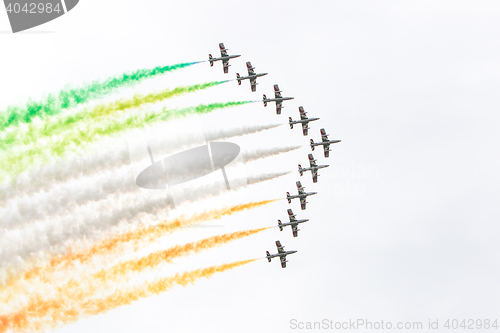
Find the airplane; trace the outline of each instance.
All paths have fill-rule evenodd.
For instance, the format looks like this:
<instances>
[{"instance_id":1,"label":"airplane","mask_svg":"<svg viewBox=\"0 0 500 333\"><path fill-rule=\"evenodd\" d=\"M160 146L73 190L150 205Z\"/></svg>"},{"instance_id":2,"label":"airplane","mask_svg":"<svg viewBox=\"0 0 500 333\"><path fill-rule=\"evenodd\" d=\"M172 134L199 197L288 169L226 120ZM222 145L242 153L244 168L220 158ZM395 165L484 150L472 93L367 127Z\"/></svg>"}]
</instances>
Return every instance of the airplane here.
<instances>
[{"instance_id":1,"label":"airplane","mask_svg":"<svg viewBox=\"0 0 500 333\"><path fill-rule=\"evenodd\" d=\"M282 223L281 220L278 220L278 224L280 231L283 231L283 227L290 226L291 226L294 238L298 236L298 231L301 230L297 228L298 224L307 222L310 219L306 219L296 220L294 215L291 209L287 209L288 213L290 222L288 223Z\"/></svg>"},{"instance_id":2,"label":"airplane","mask_svg":"<svg viewBox=\"0 0 500 333\"><path fill-rule=\"evenodd\" d=\"M228 73L229 66L229 59L240 57L240 55L227 55L229 54L225 51L229 50L225 48L223 43L219 43L221 57L217 58L213 58L211 54L209 54L209 61L212 68L215 61L222 61L223 65L223 70L226 75Z\"/></svg>"},{"instance_id":3,"label":"airplane","mask_svg":"<svg viewBox=\"0 0 500 333\"><path fill-rule=\"evenodd\" d=\"M268 99L264 93L263 95L263 99L264 107L266 107L268 102L276 102L276 112L277 114L281 114L281 109L283 108L282 103L282 101L287 100L291 100L295 98L293 97L283 97L281 96L281 92L277 84L275 84L274 87L275 94L275 98L270 98Z\"/></svg>"},{"instance_id":4,"label":"airplane","mask_svg":"<svg viewBox=\"0 0 500 333\"><path fill-rule=\"evenodd\" d=\"M254 66L253 68L250 62L246 62L248 72L248 76L245 76L241 77L238 72L237 75L236 73L238 84L239 85L241 85L241 81L247 79L251 80L250 81L251 87L252 92L255 92L257 83L256 82L257 77L264 76L268 74L269 73L260 73L256 74L254 71Z\"/></svg>"},{"instance_id":5,"label":"airplane","mask_svg":"<svg viewBox=\"0 0 500 333\"><path fill-rule=\"evenodd\" d=\"M288 262L288 260L286 260L286 256L297 252L296 250L290 251L285 251L279 240L277 240L276 243L277 248L279 253L270 255L269 251L266 251L266 256L268 260L268 262L271 262L271 259L275 257L279 257L280 259L281 264L282 268L286 268L286 262Z\"/></svg>"},{"instance_id":6,"label":"airplane","mask_svg":"<svg viewBox=\"0 0 500 333\"><path fill-rule=\"evenodd\" d=\"M301 182L297 180L296 184L298 192L298 195L290 195L288 191L287 194L287 199L289 204L290 204L292 199L299 198L300 200L301 205L301 209L304 210L306 209L306 197L308 196L317 194L317 192L305 192L304 189L306 187L302 187Z\"/></svg>"},{"instance_id":7,"label":"airplane","mask_svg":"<svg viewBox=\"0 0 500 333\"><path fill-rule=\"evenodd\" d=\"M293 125L296 124L300 123L302 124L303 134L305 136L307 136L309 127L308 126L309 122L318 120L321 118L307 118L306 114L307 114L302 106L299 107L299 112L301 120L294 121L290 116L289 119L289 124L291 129L293 129Z\"/></svg>"},{"instance_id":8,"label":"airplane","mask_svg":"<svg viewBox=\"0 0 500 333\"><path fill-rule=\"evenodd\" d=\"M341 140L328 140L328 135L330 134L326 134L326 132L324 128L323 127L320 131L322 138L322 142L314 143L313 139L310 139L310 145L313 152L315 146L320 146L322 145L324 149L324 155L327 159L329 156L330 149L329 148L330 144L341 142Z\"/></svg>"},{"instance_id":9,"label":"airplane","mask_svg":"<svg viewBox=\"0 0 500 333\"><path fill-rule=\"evenodd\" d=\"M324 168L329 167L329 165L317 165L315 160L312 154L308 154L310 166L309 168L302 168L300 164L298 166L298 170L301 177L303 174L303 172L307 171L311 171L312 175L313 181L315 184L317 181L318 174L318 170Z\"/></svg>"}]
</instances>

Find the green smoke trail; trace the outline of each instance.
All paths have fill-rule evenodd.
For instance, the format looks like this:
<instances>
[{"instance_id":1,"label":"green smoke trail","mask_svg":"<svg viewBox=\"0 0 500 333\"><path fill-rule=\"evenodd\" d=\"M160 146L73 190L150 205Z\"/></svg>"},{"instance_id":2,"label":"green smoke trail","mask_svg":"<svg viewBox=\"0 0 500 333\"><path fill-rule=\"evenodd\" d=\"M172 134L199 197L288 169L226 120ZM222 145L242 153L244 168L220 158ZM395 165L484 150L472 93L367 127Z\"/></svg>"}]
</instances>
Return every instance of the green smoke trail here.
<instances>
[{"instance_id":1,"label":"green smoke trail","mask_svg":"<svg viewBox=\"0 0 500 333\"><path fill-rule=\"evenodd\" d=\"M121 99L110 104L100 105L90 109L84 109L74 114L62 114L48 119L41 123L31 123L22 129L18 128L8 131L0 132L0 150L12 149L19 145L26 145L31 144L43 137L59 135L65 131L73 128L78 123L96 119L100 117L107 116L121 110L138 107L145 104L155 103L170 98L184 94L194 92L225 83L230 81L225 81L215 81L187 86L180 86L173 89L166 89L159 92L143 95L136 95L130 99Z\"/></svg>"},{"instance_id":2,"label":"green smoke trail","mask_svg":"<svg viewBox=\"0 0 500 333\"><path fill-rule=\"evenodd\" d=\"M70 108L101 97L116 89L132 85L145 79L154 77L161 74L190 66L199 62L190 62L166 66L160 66L150 69L141 69L99 82L95 81L89 84L79 88L66 88L55 94L51 94L41 101L29 101L26 105L20 106L10 106L5 110L0 112L0 130L22 123L30 123L34 117L43 117L58 114L63 110Z\"/></svg>"},{"instance_id":3,"label":"green smoke trail","mask_svg":"<svg viewBox=\"0 0 500 333\"><path fill-rule=\"evenodd\" d=\"M57 137L52 137L37 141L31 145L23 146L19 149L6 152L0 155L0 181L3 181L22 172L37 166L45 164L54 159L68 154L72 152L76 153L86 149L91 144L101 139L122 133L128 130L145 127L146 123L150 124L163 121L167 121L190 115L194 113L205 114L212 112L218 109L253 103L253 101L234 101L232 102L205 104L180 109L168 110L165 108L159 111L138 112L133 114L118 115L118 117L106 117L102 119L97 119L85 123L71 131L67 131Z\"/></svg>"}]
</instances>

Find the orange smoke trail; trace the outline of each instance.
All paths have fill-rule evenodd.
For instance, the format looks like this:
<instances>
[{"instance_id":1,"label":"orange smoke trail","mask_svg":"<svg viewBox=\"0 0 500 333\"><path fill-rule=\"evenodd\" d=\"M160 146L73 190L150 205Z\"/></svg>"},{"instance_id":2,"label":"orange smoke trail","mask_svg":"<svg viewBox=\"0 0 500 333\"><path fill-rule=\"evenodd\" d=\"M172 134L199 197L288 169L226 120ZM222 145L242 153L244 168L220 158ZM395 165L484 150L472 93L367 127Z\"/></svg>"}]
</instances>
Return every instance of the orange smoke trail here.
<instances>
[{"instance_id":1,"label":"orange smoke trail","mask_svg":"<svg viewBox=\"0 0 500 333\"><path fill-rule=\"evenodd\" d=\"M7 286L12 287L15 280L29 280L35 278L45 278L46 281L50 281L50 273L53 273L56 269L67 268L76 263L84 264L88 263L97 256L105 256L122 249L123 245L130 243L150 242L155 240L182 227L192 225L210 219L218 219L239 212L259 207L278 200L267 200L236 205L229 208L215 209L192 215L187 218L182 216L171 222L164 221L156 225L128 232L111 239L105 240L100 243L93 246L88 249L74 252L52 258L46 266L36 267L26 272L17 279L12 279Z\"/></svg>"},{"instance_id":2,"label":"orange smoke trail","mask_svg":"<svg viewBox=\"0 0 500 333\"><path fill-rule=\"evenodd\" d=\"M154 267L164 262L170 262L175 258L188 255L192 253L198 253L204 250L212 248L216 246L220 246L228 242L255 234L271 227L267 227L268 228L263 228L241 231L215 236L198 241L172 247L164 251L160 251L152 253L138 260L130 260L116 265L108 270L102 270L98 273L95 276L103 280L109 280L127 274L132 271L138 272L148 268Z\"/></svg>"},{"instance_id":3,"label":"orange smoke trail","mask_svg":"<svg viewBox=\"0 0 500 333\"><path fill-rule=\"evenodd\" d=\"M72 275L65 272L71 270L72 266L79 263L88 266L89 270L93 268L91 265L93 260L100 256L118 255L125 250L125 244L130 243L136 244L143 243L149 243L159 238L184 226L192 225L208 219L218 219L224 216L231 215L235 213L265 205L277 200L265 200L265 201L246 203L223 209L217 209L193 215L188 218L181 217L171 222L164 221L155 226L151 226L128 232L95 245L88 249L53 258L48 265L42 267L38 267L26 272L16 280L10 282L8 286L1 291L0 298L4 300L4 305L14 302L18 304L21 299L38 299L34 296L40 295L41 292L46 293L50 289L57 288L54 282L56 272L62 272L66 275L62 280L58 279L60 284L65 282Z\"/></svg>"},{"instance_id":4,"label":"orange smoke trail","mask_svg":"<svg viewBox=\"0 0 500 333\"><path fill-rule=\"evenodd\" d=\"M10 329L17 330L38 330L47 328L51 328L76 321L79 319L93 315L101 314L121 306L129 304L137 300L164 292L176 285L186 286L203 277L208 278L217 273L226 271L249 263L259 259L250 259L241 261L208 267L178 274L171 277L164 278L122 291L117 291L107 297L99 299L81 299L75 300L62 297L52 300L34 304L30 307L19 312L12 314L0 316L0 333ZM46 320L38 321L32 315L47 314Z\"/></svg>"}]
</instances>

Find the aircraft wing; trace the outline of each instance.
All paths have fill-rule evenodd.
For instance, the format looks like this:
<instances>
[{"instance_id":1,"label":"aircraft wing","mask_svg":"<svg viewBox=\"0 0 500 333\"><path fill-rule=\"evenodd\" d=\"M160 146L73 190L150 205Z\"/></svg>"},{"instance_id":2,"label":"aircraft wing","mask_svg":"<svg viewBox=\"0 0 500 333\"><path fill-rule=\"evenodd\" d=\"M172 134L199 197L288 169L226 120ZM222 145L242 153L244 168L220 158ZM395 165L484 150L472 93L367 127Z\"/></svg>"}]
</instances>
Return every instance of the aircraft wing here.
<instances>
[{"instance_id":1,"label":"aircraft wing","mask_svg":"<svg viewBox=\"0 0 500 333\"><path fill-rule=\"evenodd\" d=\"M284 251L283 247L280 242L279 239L277 242L276 240L276 244L278 251L278 253L284 253Z\"/></svg>"},{"instance_id":2,"label":"aircraft wing","mask_svg":"<svg viewBox=\"0 0 500 333\"><path fill-rule=\"evenodd\" d=\"M315 160L312 154L308 154L309 161L311 169L312 168L317 167L317 163L316 165Z\"/></svg>"},{"instance_id":3,"label":"aircraft wing","mask_svg":"<svg viewBox=\"0 0 500 333\"><path fill-rule=\"evenodd\" d=\"M303 187L302 186L300 181L297 181L296 184L298 191L299 195L302 194L306 193L305 192Z\"/></svg>"},{"instance_id":4,"label":"aircraft wing","mask_svg":"<svg viewBox=\"0 0 500 333\"><path fill-rule=\"evenodd\" d=\"M308 131L309 127L308 126L308 122L304 123L302 123L302 125L303 135L306 136L308 135Z\"/></svg>"},{"instance_id":5,"label":"aircraft wing","mask_svg":"<svg viewBox=\"0 0 500 333\"><path fill-rule=\"evenodd\" d=\"M299 112L301 120L305 120L308 119L306 115L306 113L303 107L301 105L299 108Z\"/></svg>"},{"instance_id":6,"label":"aircraft wing","mask_svg":"<svg viewBox=\"0 0 500 333\"><path fill-rule=\"evenodd\" d=\"M294 222L296 221L295 216L292 211L293 210L289 209L287 211L289 216L289 220L290 222Z\"/></svg>"},{"instance_id":7,"label":"aircraft wing","mask_svg":"<svg viewBox=\"0 0 500 333\"><path fill-rule=\"evenodd\" d=\"M257 74L254 71L254 69L251 64L252 63L248 62L246 63L247 67L248 73L249 76Z\"/></svg>"},{"instance_id":8,"label":"aircraft wing","mask_svg":"<svg viewBox=\"0 0 500 333\"><path fill-rule=\"evenodd\" d=\"M306 199L305 197L301 197L300 199L301 209L304 210L306 209Z\"/></svg>"},{"instance_id":9,"label":"aircraft wing","mask_svg":"<svg viewBox=\"0 0 500 333\"><path fill-rule=\"evenodd\" d=\"M230 61L227 60L223 60L223 69L225 74L229 73L228 72L229 66L228 62Z\"/></svg>"},{"instance_id":10,"label":"aircraft wing","mask_svg":"<svg viewBox=\"0 0 500 333\"><path fill-rule=\"evenodd\" d=\"M227 53L223 43L219 43L220 50L221 56L222 57L228 56L228 53Z\"/></svg>"},{"instance_id":11,"label":"aircraft wing","mask_svg":"<svg viewBox=\"0 0 500 333\"><path fill-rule=\"evenodd\" d=\"M281 114L282 104L282 102L280 101L276 101L276 110L277 114Z\"/></svg>"},{"instance_id":12,"label":"aircraft wing","mask_svg":"<svg viewBox=\"0 0 500 333\"><path fill-rule=\"evenodd\" d=\"M282 98L282 97L281 93L277 84L274 85L275 97L276 99L281 98Z\"/></svg>"},{"instance_id":13,"label":"aircraft wing","mask_svg":"<svg viewBox=\"0 0 500 333\"><path fill-rule=\"evenodd\" d=\"M312 175L313 183L316 183L317 181L318 174L317 169L313 169L312 171Z\"/></svg>"},{"instance_id":14,"label":"aircraft wing","mask_svg":"<svg viewBox=\"0 0 500 333\"><path fill-rule=\"evenodd\" d=\"M280 257L281 264L282 268L286 268L286 257Z\"/></svg>"},{"instance_id":15,"label":"aircraft wing","mask_svg":"<svg viewBox=\"0 0 500 333\"><path fill-rule=\"evenodd\" d=\"M322 139L323 142L327 142L329 141L328 138L328 134L326 134L326 132L324 128L320 129L320 131Z\"/></svg>"},{"instance_id":16,"label":"aircraft wing","mask_svg":"<svg viewBox=\"0 0 500 333\"><path fill-rule=\"evenodd\" d=\"M293 236L296 237L298 236L298 229L299 231L297 224L293 224L295 225L292 225L292 228Z\"/></svg>"},{"instance_id":17,"label":"aircraft wing","mask_svg":"<svg viewBox=\"0 0 500 333\"><path fill-rule=\"evenodd\" d=\"M323 146L324 150L324 154L325 158L328 158L329 156L329 150L330 152L329 148L330 144L326 144L324 145Z\"/></svg>"},{"instance_id":18,"label":"aircraft wing","mask_svg":"<svg viewBox=\"0 0 500 333\"><path fill-rule=\"evenodd\" d=\"M257 91L256 90L256 78L250 78L251 90L253 92Z\"/></svg>"}]
</instances>

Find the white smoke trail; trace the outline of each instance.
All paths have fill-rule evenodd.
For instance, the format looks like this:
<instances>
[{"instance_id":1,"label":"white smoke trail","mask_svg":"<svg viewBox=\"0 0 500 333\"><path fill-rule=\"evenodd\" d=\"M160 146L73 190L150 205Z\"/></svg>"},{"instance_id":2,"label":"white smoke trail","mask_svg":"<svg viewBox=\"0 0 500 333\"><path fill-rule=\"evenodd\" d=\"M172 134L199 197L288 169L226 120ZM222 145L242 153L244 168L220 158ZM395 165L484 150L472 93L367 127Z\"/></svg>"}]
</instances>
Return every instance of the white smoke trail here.
<instances>
[{"instance_id":1,"label":"white smoke trail","mask_svg":"<svg viewBox=\"0 0 500 333\"><path fill-rule=\"evenodd\" d=\"M135 186L136 190L129 193L117 193L109 196L105 199L76 207L70 211L60 215L40 221L29 223L19 228L10 230L2 230L0 236L1 251L0 256L3 272L0 270L0 276L8 269L16 271L26 266L28 262L47 260L51 255L65 253L70 248L80 248L126 228L132 227L140 223L153 223L158 220L168 218L183 211L182 206L173 211L173 203L169 198L166 191L145 190ZM220 202L227 204L228 200L238 200L234 191L221 191L220 188L209 182L199 182L195 184L191 184L183 188L182 193L177 193L177 199L189 206L189 212L194 208L191 204L211 198L221 197ZM254 175L249 178L255 183L279 177L282 173L269 173L265 175Z\"/></svg>"},{"instance_id":2,"label":"white smoke trail","mask_svg":"<svg viewBox=\"0 0 500 333\"><path fill-rule=\"evenodd\" d=\"M69 182L73 181L78 184L76 180L82 177L91 177L100 173L104 174L116 168L119 168L130 164L129 153L127 146L123 140L112 139L107 142L99 142L99 148L88 154L83 156L74 156L66 160L39 168L39 169L27 172L20 175L10 183L0 184L0 204L3 204L10 200L18 198L24 198L28 201L30 196L41 195L47 194L54 187L56 187L65 182ZM207 140L214 141L242 135L255 133L277 127L277 124L268 124L266 125L251 125L227 129L223 129L206 133ZM182 150L189 144L182 145L174 143L166 147L172 153ZM113 181L105 182L110 185ZM55 192L62 192L56 189ZM0 221L5 220L0 217ZM109 147L108 149L101 147Z\"/></svg>"},{"instance_id":3,"label":"white smoke trail","mask_svg":"<svg viewBox=\"0 0 500 333\"><path fill-rule=\"evenodd\" d=\"M53 187L48 192L36 193L31 196L21 196L8 201L4 207L0 208L0 226L5 229L11 229L59 215L71 214L72 215L76 213L78 207L102 200L104 200L111 195L124 194L136 191L138 188L135 184L130 165L127 165L116 169L108 170L91 176L81 178L64 183L60 183ZM290 151L296 147L267 147L242 152L243 157L248 163L254 160Z\"/></svg>"}]
</instances>

